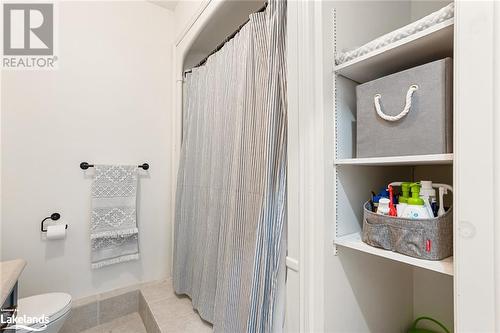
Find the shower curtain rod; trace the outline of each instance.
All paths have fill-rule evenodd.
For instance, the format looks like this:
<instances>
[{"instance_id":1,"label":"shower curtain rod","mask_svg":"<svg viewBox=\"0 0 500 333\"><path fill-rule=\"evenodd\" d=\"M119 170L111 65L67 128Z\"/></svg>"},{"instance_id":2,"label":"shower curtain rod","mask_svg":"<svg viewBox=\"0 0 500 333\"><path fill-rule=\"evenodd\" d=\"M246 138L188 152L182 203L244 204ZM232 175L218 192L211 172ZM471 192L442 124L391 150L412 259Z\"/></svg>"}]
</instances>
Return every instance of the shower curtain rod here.
<instances>
[{"instance_id":1,"label":"shower curtain rod","mask_svg":"<svg viewBox=\"0 0 500 333\"><path fill-rule=\"evenodd\" d=\"M240 25L233 33L228 36L211 52L197 64L190 69L185 71L184 72L184 77L187 73L191 73L193 68L196 68L201 66L205 64L209 57L216 53L217 52L229 41L236 36L236 34L250 21L249 17L245 22ZM263 12L267 7L268 3L267 1L266 1L263 7L256 11L255 13Z\"/></svg>"}]
</instances>

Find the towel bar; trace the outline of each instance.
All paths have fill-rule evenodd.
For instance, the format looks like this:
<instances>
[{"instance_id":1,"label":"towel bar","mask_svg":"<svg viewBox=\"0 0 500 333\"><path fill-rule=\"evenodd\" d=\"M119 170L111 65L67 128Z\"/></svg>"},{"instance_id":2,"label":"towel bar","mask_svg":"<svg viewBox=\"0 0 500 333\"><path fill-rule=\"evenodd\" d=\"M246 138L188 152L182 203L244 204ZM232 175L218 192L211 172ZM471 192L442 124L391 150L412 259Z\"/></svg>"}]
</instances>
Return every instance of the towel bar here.
<instances>
[{"instance_id":1,"label":"towel bar","mask_svg":"<svg viewBox=\"0 0 500 333\"><path fill-rule=\"evenodd\" d=\"M84 162L80 163L80 169L86 170L91 167L94 167L94 165L86 162ZM149 168L149 164L147 163L143 163L142 165L138 165L138 168L143 168L141 169L148 170Z\"/></svg>"}]
</instances>

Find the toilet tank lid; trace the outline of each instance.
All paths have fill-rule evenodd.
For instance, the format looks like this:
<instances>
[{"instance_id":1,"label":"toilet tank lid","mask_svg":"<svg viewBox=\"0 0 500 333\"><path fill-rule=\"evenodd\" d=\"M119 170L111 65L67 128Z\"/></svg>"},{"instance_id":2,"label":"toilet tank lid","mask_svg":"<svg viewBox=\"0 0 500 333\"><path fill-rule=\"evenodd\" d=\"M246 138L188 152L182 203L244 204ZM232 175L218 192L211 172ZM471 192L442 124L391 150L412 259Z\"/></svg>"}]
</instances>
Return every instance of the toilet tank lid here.
<instances>
[{"instance_id":1,"label":"toilet tank lid","mask_svg":"<svg viewBox=\"0 0 500 333\"><path fill-rule=\"evenodd\" d=\"M71 295L64 293L49 293L45 294L41 294L19 299L18 302L18 306L17 317L25 315L28 317L35 317L39 318L44 315L48 317L50 321L56 320L70 310L71 306Z\"/></svg>"}]
</instances>

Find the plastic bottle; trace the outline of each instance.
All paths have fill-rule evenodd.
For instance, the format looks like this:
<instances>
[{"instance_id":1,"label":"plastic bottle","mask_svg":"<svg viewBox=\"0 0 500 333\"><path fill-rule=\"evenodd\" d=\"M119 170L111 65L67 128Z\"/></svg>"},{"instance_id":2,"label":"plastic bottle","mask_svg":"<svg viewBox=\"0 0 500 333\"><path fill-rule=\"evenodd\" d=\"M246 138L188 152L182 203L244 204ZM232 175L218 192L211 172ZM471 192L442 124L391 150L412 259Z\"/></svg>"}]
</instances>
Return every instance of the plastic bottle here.
<instances>
[{"instance_id":1,"label":"plastic bottle","mask_svg":"<svg viewBox=\"0 0 500 333\"><path fill-rule=\"evenodd\" d=\"M439 205L438 216L441 216L445 214L444 204L444 200L443 198L444 194L447 194L447 188L443 187L439 187Z\"/></svg>"},{"instance_id":2,"label":"plastic bottle","mask_svg":"<svg viewBox=\"0 0 500 333\"><path fill-rule=\"evenodd\" d=\"M390 200L387 198L380 198L377 210L377 214L384 215L388 215L390 211L390 207L389 206Z\"/></svg>"},{"instance_id":3,"label":"plastic bottle","mask_svg":"<svg viewBox=\"0 0 500 333\"><path fill-rule=\"evenodd\" d=\"M424 199L424 204L426 208L428 211L429 216L433 217L434 215L433 210L431 205L433 198L435 202L436 196L436 192L434 188L432 186L432 181L426 181L422 180L420 183L421 188L420 189L420 198Z\"/></svg>"},{"instance_id":4,"label":"plastic bottle","mask_svg":"<svg viewBox=\"0 0 500 333\"><path fill-rule=\"evenodd\" d=\"M431 198L431 207L433 212L433 216L436 217L438 216L438 211L439 207L435 198Z\"/></svg>"},{"instance_id":5,"label":"plastic bottle","mask_svg":"<svg viewBox=\"0 0 500 333\"><path fill-rule=\"evenodd\" d=\"M400 184L402 192L398 199L397 210L397 216L400 218L407 207L407 201L410 196L410 187L411 183L407 182L404 182Z\"/></svg>"},{"instance_id":6,"label":"plastic bottle","mask_svg":"<svg viewBox=\"0 0 500 333\"><path fill-rule=\"evenodd\" d=\"M386 198L389 199L390 194L386 188L382 188L379 192L380 193L376 194L373 191L372 194L372 200L375 213L376 212L378 208L379 204L379 202L382 198ZM393 202L396 203L395 197Z\"/></svg>"},{"instance_id":7,"label":"plastic bottle","mask_svg":"<svg viewBox=\"0 0 500 333\"><path fill-rule=\"evenodd\" d=\"M394 205L395 200L393 190L392 184L388 186L389 196L389 215L392 216L397 216L397 211L395 203Z\"/></svg>"},{"instance_id":8,"label":"plastic bottle","mask_svg":"<svg viewBox=\"0 0 500 333\"><path fill-rule=\"evenodd\" d=\"M432 181L425 181L424 180L420 181L420 183L421 188L420 191L420 197L432 198L432 197L436 198L436 191L433 187L433 185Z\"/></svg>"},{"instance_id":9,"label":"plastic bottle","mask_svg":"<svg viewBox=\"0 0 500 333\"><path fill-rule=\"evenodd\" d=\"M424 201L420 196L420 185L417 183L412 183L410 187L411 191L411 197L407 199L407 206L402 215L402 217L414 219L424 219L432 217L425 206Z\"/></svg>"}]
</instances>

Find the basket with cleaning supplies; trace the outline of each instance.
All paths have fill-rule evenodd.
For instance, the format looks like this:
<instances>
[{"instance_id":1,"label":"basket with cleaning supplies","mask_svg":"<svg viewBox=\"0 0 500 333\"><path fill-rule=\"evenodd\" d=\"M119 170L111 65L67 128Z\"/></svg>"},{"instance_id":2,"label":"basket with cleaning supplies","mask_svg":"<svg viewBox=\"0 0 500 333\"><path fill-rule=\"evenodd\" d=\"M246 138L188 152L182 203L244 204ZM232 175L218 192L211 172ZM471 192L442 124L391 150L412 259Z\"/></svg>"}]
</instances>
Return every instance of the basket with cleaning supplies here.
<instances>
[{"instance_id":1,"label":"basket with cleaning supplies","mask_svg":"<svg viewBox=\"0 0 500 333\"><path fill-rule=\"evenodd\" d=\"M452 190L451 186L444 184L433 184L429 181L423 181L419 183L397 182L389 184L387 191L383 191L378 196L374 195L364 206L363 232L362 237L363 241L369 245L389 250L417 258L429 260L441 260L453 254L453 217L452 208L445 209L443 198L444 194ZM393 188L400 185L402 192L398 198L394 195ZM438 206L434 187L438 189L440 201Z\"/></svg>"}]
</instances>

